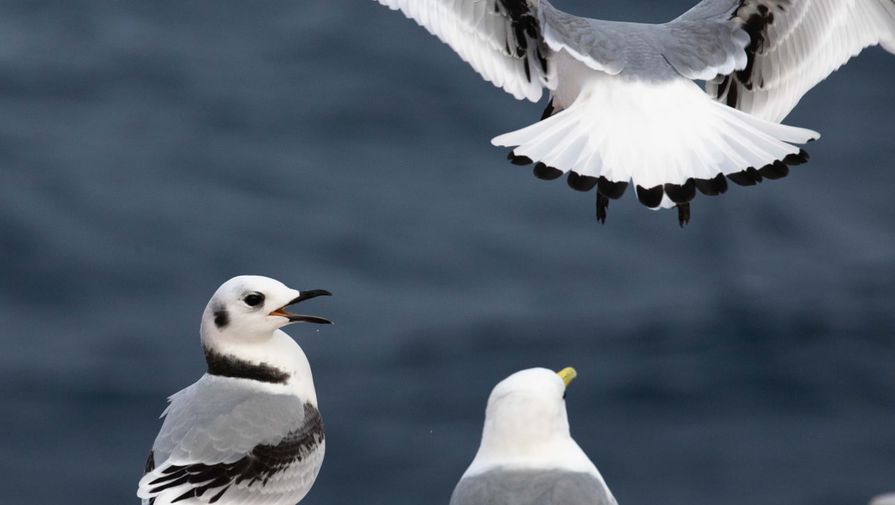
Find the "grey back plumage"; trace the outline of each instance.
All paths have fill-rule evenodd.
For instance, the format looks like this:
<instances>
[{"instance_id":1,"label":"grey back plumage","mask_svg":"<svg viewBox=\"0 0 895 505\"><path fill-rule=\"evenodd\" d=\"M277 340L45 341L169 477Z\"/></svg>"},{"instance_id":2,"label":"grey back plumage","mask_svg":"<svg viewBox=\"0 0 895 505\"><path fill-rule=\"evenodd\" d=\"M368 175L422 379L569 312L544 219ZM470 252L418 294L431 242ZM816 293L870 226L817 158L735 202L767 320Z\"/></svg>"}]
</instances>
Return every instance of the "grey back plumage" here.
<instances>
[{"instance_id":1,"label":"grey back plumage","mask_svg":"<svg viewBox=\"0 0 895 505\"><path fill-rule=\"evenodd\" d=\"M462 478L456 487L450 501L450 505L616 505L616 501L608 491L604 483L595 476L587 473L558 470L506 470L498 468L476 475Z\"/></svg>"},{"instance_id":2,"label":"grey back plumage","mask_svg":"<svg viewBox=\"0 0 895 505\"><path fill-rule=\"evenodd\" d=\"M258 390L255 381L217 377L206 375L194 384L172 396L162 427L153 446L157 465L170 457L176 461L215 462L229 461L243 456L255 446L261 444L276 444L291 432L301 427L305 419L305 401L292 395L267 393Z\"/></svg>"},{"instance_id":3,"label":"grey back plumage","mask_svg":"<svg viewBox=\"0 0 895 505\"><path fill-rule=\"evenodd\" d=\"M730 19L737 4L737 0L706 0L676 19L665 24L650 24L609 21L579 17L560 11L546 2L541 3L540 12L546 43L555 51L564 50L592 68L614 75L622 73L628 76L651 80L683 76L690 79L711 79L717 75L731 72L739 65L746 64L743 49L749 42L748 34Z\"/></svg>"}]
</instances>

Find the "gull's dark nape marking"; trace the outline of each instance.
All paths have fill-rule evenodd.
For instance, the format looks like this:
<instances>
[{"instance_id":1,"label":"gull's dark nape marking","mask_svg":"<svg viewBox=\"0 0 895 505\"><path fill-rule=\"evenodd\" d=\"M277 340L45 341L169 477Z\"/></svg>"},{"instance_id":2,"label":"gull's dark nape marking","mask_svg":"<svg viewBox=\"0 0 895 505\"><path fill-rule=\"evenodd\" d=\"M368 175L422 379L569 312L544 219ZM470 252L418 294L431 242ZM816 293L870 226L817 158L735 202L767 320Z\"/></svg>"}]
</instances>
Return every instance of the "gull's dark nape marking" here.
<instances>
[{"instance_id":1,"label":"gull's dark nape marking","mask_svg":"<svg viewBox=\"0 0 895 505\"><path fill-rule=\"evenodd\" d=\"M230 355L218 353L206 347L205 354L208 370L208 374L213 375L226 377L248 379L268 383L277 383L282 384L288 381L290 374L270 365L263 363L258 364L243 360Z\"/></svg>"},{"instance_id":2,"label":"gull's dark nape marking","mask_svg":"<svg viewBox=\"0 0 895 505\"><path fill-rule=\"evenodd\" d=\"M190 489L173 500L172 503L192 498L198 498L213 490L214 494L207 503L216 503L229 489L232 485L248 481L249 485L259 482L264 487L271 477L287 469L294 463L302 461L324 441L324 427L319 411L308 402L304 406L304 424L290 433L278 443L274 445L257 445L247 455L233 463L174 465L164 469L161 476L150 482L150 493L154 494L186 484Z\"/></svg>"}]
</instances>

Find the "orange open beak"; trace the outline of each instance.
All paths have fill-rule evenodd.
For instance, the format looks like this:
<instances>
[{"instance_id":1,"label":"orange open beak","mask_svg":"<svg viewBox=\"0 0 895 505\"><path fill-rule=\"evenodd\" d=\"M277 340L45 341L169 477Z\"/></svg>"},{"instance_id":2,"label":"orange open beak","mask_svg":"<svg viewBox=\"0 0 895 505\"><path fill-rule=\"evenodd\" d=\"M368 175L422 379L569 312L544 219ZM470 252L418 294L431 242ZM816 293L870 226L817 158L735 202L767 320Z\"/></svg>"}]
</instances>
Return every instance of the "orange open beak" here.
<instances>
[{"instance_id":1,"label":"orange open beak","mask_svg":"<svg viewBox=\"0 0 895 505\"><path fill-rule=\"evenodd\" d=\"M291 313L285 310L288 306L296 304L308 299L320 296L331 296L331 292L324 290L309 290L307 291L300 291L298 296L285 305L269 313L269 315L287 318L291 322L306 322L318 324L333 324L330 320L321 317L297 314Z\"/></svg>"}]
</instances>

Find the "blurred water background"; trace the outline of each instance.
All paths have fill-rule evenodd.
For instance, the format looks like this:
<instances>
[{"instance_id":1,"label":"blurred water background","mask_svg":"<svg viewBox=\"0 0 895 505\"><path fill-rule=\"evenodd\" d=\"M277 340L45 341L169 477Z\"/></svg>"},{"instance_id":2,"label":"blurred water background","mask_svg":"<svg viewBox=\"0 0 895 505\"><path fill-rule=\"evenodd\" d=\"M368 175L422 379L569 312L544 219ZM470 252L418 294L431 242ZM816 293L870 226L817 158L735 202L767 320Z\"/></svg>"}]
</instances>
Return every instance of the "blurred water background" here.
<instances>
[{"instance_id":1,"label":"blurred water background","mask_svg":"<svg viewBox=\"0 0 895 505\"><path fill-rule=\"evenodd\" d=\"M863 504L874 493L895 489L895 144L892 137L894 57L871 49L809 94L787 122L818 129L825 137L808 147L813 159L785 179L694 201L692 223L681 231L674 212L650 212L630 194L612 206L605 227L593 220L593 195L537 180L488 144L491 136L531 123L544 106L518 102L484 82L445 47L413 23L371 1L245 0L5 0L0 3L0 390L0 502L12 505L49 503L136 504L134 492L167 395L191 383L205 370L197 335L200 313L214 289L233 274L267 274L298 288L327 288L336 294L304 308L337 321L335 327L290 329L310 357L328 433L326 462L305 504L443 504L477 448L485 401L492 384L519 368L577 366L580 375L567 396L573 435L595 461L621 504L828 505ZM557 6L581 15L660 22L682 13L693 0L557 0Z\"/></svg>"}]
</instances>

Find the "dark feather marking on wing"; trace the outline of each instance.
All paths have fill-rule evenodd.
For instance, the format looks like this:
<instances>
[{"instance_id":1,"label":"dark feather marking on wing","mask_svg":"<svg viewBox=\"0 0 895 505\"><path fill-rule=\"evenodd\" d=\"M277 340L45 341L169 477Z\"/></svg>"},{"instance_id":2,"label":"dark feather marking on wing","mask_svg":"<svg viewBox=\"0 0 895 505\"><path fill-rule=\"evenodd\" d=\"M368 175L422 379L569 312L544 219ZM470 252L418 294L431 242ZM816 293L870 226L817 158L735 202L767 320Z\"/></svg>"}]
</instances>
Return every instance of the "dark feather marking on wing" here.
<instances>
[{"instance_id":1,"label":"dark feather marking on wing","mask_svg":"<svg viewBox=\"0 0 895 505\"><path fill-rule=\"evenodd\" d=\"M672 184L668 183L664 184L664 191L673 202L677 204L687 203L695 197L696 190L695 181L693 178L688 178L683 185Z\"/></svg>"},{"instance_id":2,"label":"dark feather marking on wing","mask_svg":"<svg viewBox=\"0 0 895 505\"><path fill-rule=\"evenodd\" d=\"M231 485L248 481L248 486L258 482L264 487L272 476L289 468L292 464L302 461L324 441L324 426L319 411L307 402L304 406L304 415L303 425L298 429L291 432L278 443L274 445L257 445L244 457L232 463L221 463L209 465L199 463L181 466L173 465L162 471L162 476L150 482L150 493L157 494L166 489L173 488L189 483L191 487L171 502L173 503L190 498L199 498L209 490L224 487L208 501L213 503L219 500Z\"/></svg>"},{"instance_id":3,"label":"dark feather marking on wing","mask_svg":"<svg viewBox=\"0 0 895 505\"><path fill-rule=\"evenodd\" d=\"M574 171L569 171L567 178L567 183L569 187L577 191L583 192L587 192L593 189L598 184L598 178L580 174Z\"/></svg>"},{"instance_id":4,"label":"dark feather marking on wing","mask_svg":"<svg viewBox=\"0 0 895 505\"><path fill-rule=\"evenodd\" d=\"M540 66L543 74L548 72L548 63L547 58L548 50L542 36L539 22L526 0L496 0L495 5L495 13L504 15L509 19L510 25L505 46L509 54L523 60L523 68L528 82L532 81L530 56L534 57Z\"/></svg>"},{"instance_id":5,"label":"dark feather marking on wing","mask_svg":"<svg viewBox=\"0 0 895 505\"><path fill-rule=\"evenodd\" d=\"M789 166L796 166L804 163L810 158L805 149L796 154L790 154L783 158L758 169L751 167L739 172L727 174L727 178L739 185L744 186L751 186L760 183L765 179L773 180L782 178L789 174Z\"/></svg>"},{"instance_id":6,"label":"dark feather marking on wing","mask_svg":"<svg viewBox=\"0 0 895 505\"><path fill-rule=\"evenodd\" d=\"M144 471L144 475L149 473L155 469L154 450L150 450L145 464ZM155 497L153 497L148 500L148 505L154 505L155 501Z\"/></svg>"},{"instance_id":7,"label":"dark feather marking on wing","mask_svg":"<svg viewBox=\"0 0 895 505\"><path fill-rule=\"evenodd\" d=\"M636 193L639 201L644 205L651 208L655 208L660 205L664 194L662 185L658 185L650 188L645 188L637 184L636 189Z\"/></svg>"},{"instance_id":8,"label":"dark feather marking on wing","mask_svg":"<svg viewBox=\"0 0 895 505\"><path fill-rule=\"evenodd\" d=\"M703 194L709 196L716 196L725 193L728 187L726 178L723 173L719 173L713 179L694 179L696 188Z\"/></svg>"},{"instance_id":9,"label":"dark feather marking on wing","mask_svg":"<svg viewBox=\"0 0 895 505\"><path fill-rule=\"evenodd\" d=\"M746 47L747 62L744 68L722 77L718 85L715 98L725 97L725 103L731 107L738 107L740 99L739 85L748 90L752 90L756 83L753 80L753 72L757 57L763 53L768 43L768 29L775 21L774 13L767 4L771 4L782 12L786 10L787 1L775 0L757 4L754 12L750 13L741 23L741 28L750 36L750 42ZM748 0L741 0L738 8L732 13L731 20L744 15L743 9L747 7ZM764 81L758 81L759 88L764 87Z\"/></svg>"},{"instance_id":10,"label":"dark feather marking on wing","mask_svg":"<svg viewBox=\"0 0 895 505\"><path fill-rule=\"evenodd\" d=\"M598 178L597 189L598 192L610 199L619 199L625 192L628 186L628 181L610 181L605 176L601 176Z\"/></svg>"},{"instance_id":11,"label":"dark feather marking on wing","mask_svg":"<svg viewBox=\"0 0 895 505\"><path fill-rule=\"evenodd\" d=\"M539 161L533 168L533 172L534 176L540 179L545 180L554 180L560 177L564 173L560 170L549 166Z\"/></svg>"}]
</instances>

